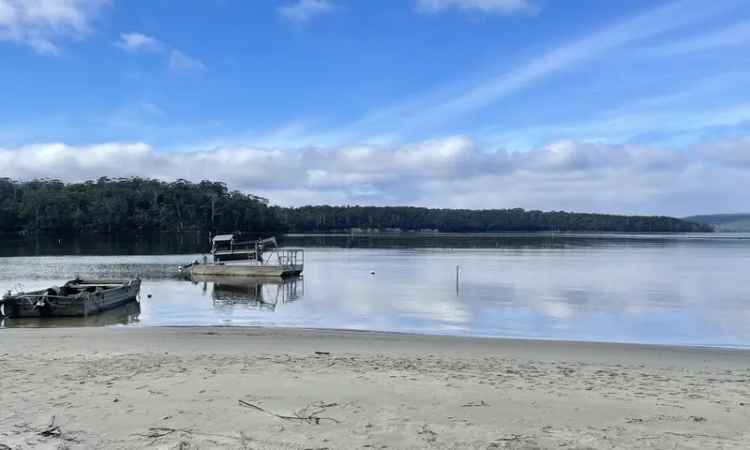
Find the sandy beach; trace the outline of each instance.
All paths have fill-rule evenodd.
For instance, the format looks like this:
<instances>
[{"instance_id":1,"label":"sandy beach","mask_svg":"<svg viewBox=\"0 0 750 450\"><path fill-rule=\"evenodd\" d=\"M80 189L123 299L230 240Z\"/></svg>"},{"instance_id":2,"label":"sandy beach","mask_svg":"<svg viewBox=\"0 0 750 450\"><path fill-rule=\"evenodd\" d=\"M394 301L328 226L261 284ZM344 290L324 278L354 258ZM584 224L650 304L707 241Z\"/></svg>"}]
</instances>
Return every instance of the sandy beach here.
<instances>
[{"instance_id":1,"label":"sandy beach","mask_svg":"<svg viewBox=\"0 0 750 450\"><path fill-rule=\"evenodd\" d=\"M0 329L0 449L129 448L346 449L355 448L391 449L434 448L444 449L627 448L748 448L750 430L750 352L739 350L424 336L335 331L245 328L73 328L65 329Z\"/></svg>"}]
</instances>

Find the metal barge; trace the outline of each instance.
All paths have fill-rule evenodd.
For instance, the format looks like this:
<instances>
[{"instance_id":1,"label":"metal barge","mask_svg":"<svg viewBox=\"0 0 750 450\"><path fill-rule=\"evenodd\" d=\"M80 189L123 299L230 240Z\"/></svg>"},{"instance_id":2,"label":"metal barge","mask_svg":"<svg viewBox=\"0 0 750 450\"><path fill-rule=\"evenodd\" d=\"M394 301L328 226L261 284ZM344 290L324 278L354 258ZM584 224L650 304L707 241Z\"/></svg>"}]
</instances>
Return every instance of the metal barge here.
<instances>
[{"instance_id":1,"label":"metal barge","mask_svg":"<svg viewBox=\"0 0 750 450\"><path fill-rule=\"evenodd\" d=\"M202 262L197 260L185 266L180 266L177 271L192 276L208 276L213 277L220 276L241 277L245 276L258 277L280 277L297 276L301 274L304 268L304 249L279 248L274 237L255 241L238 241L233 234L216 235L212 240L212 246L210 256L204 256Z\"/></svg>"},{"instance_id":2,"label":"metal barge","mask_svg":"<svg viewBox=\"0 0 750 450\"><path fill-rule=\"evenodd\" d=\"M65 317L84 317L112 309L137 299L140 289L141 279L123 280L85 280L77 278L66 283L62 286L35 291L15 294L8 293L0 299L0 316L10 318Z\"/></svg>"}]
</instances>

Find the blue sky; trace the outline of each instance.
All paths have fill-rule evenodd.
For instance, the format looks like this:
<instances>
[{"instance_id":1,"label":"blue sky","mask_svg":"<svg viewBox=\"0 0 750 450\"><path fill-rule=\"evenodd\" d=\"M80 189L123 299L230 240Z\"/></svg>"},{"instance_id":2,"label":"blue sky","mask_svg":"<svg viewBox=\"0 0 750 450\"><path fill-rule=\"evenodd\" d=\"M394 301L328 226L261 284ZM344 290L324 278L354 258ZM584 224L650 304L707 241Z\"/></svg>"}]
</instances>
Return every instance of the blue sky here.
<instances>
[{"instance_id":1,"label":"blue sky","mask_svg":"<svg viewBox=\"0 0 750 450\"><path fill-rule=\"evenodd\" d=\"M513 207L677 214L738 211L745 207L740 185L750 180L750 3L741 0L683 1L417 0L359 1L325 0L242 1L0 0L0 176L27 178L46 176L72 180L103 175L226 180L231 187L266 195L279 204L333 203L400 204L458 207Z\"/></svg>"}]
</instances>

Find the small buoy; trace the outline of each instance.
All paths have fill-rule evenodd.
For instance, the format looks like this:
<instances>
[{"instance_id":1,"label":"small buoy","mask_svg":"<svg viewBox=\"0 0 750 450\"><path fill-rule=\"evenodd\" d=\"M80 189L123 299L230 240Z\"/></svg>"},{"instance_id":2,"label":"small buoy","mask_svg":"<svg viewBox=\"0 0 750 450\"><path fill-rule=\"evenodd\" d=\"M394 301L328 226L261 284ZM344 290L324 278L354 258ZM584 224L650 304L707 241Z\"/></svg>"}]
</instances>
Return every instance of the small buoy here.
<instances>
[{"instance_id":1,"label":"small buoy","mask_svg":"<svg viewBox=\"0 0 750 450\"><path fill-rule=\"evenodd\" d=\"M153 296L151 294L147 294L147 298L151 298Z\"/></svg>"}]
</instances>

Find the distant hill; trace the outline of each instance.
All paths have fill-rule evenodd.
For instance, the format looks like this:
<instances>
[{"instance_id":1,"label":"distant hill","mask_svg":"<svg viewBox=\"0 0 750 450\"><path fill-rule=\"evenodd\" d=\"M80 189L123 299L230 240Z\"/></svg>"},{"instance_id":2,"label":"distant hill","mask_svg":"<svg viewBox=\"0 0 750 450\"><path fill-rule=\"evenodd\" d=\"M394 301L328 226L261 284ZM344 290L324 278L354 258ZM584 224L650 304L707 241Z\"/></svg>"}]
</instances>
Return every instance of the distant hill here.
<instances>
[{"instance_id":1,"label":"distant hill","mask_svg":"<svg viewBox=\"0 0 750 450\"><path fill-rule=\"evenodd\" d=\"M750 232L750 214L716 214L712 215L697 215L684 218L684 220L709 225L714 227L716 231L735 232Z\"/></svg>"}]
</instances>

